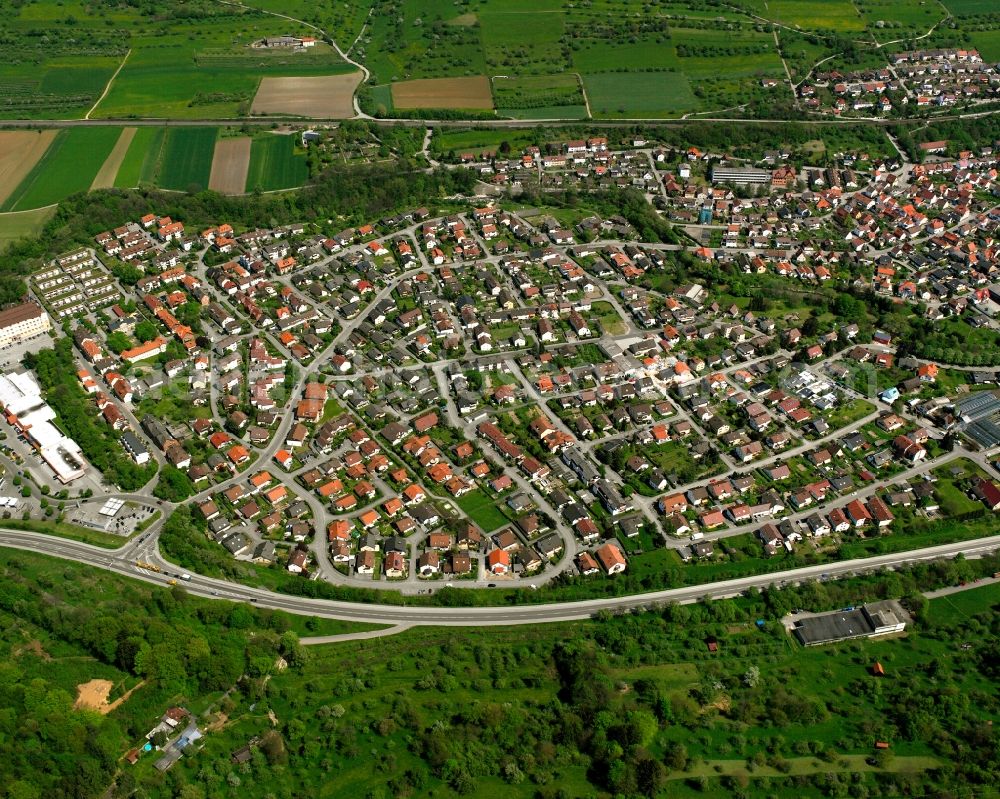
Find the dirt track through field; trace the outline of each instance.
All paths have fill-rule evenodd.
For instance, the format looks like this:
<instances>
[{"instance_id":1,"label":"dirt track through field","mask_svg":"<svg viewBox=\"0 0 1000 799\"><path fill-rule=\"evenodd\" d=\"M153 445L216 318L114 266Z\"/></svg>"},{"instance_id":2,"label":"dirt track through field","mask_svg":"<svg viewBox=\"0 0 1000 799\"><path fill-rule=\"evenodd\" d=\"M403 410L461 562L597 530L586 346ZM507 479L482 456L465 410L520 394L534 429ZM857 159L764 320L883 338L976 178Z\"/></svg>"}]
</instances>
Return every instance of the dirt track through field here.
<instances>
[{"instance_id":1,"label":"dirt track through field","mask_svg":"<svg viewBox=\"0 0 1000 799\"><path fill-rule=\"evenodd\" d=\"M350 118L354 116L353 95L364 75L359 71L338 75L307 77L267 77L262 79L252 105L251 114L283 114L311 118Z\"/></svg>"},{"instance_id":2,"label":"dirt track through field","mask_svg":"<svg viewBox=\"0 0 1000 799\"><path fill-rule=\"evenodd\" d=\"M400 82L392 85L393 106L402 110L407 109L472 109L493 110L493 104L490 80L484 76L457 78L420 79Z\"/></svg>"},{"instance_id":3,"label":"dirt track through field","mask_svg":"<svg viewBox=\"0 0 1000 799\"><path fill-rule=\"evenodd\" d=\"M244 193L249 166L252 139L248 137L225 138L216 140L208 187L212 190L225 194L235 195Z\"/></svg>"},{"instance_id":4,"label":"dirt track through field","mask_svg":"<svg viewBox=\"0 0 1000 799\"><path fill-rule=\"evenodd\" d=\"M40 132L32 131L0 131L0 206L6 201L50 146L57 133L54 129Z\"/></svg>"},{"instance_id":5,"label":"dirt track through field","mask_svg":"<svg viewBox=\"0 0 1000 799\"><path fill-rule=\"evenodd\" d=\"M118 140L91 184L91 190L103 188L109 188L113 187L119 169L126 155L137 130L135 127L126 127L122 131Z\"/></svg>"}]
</instances>

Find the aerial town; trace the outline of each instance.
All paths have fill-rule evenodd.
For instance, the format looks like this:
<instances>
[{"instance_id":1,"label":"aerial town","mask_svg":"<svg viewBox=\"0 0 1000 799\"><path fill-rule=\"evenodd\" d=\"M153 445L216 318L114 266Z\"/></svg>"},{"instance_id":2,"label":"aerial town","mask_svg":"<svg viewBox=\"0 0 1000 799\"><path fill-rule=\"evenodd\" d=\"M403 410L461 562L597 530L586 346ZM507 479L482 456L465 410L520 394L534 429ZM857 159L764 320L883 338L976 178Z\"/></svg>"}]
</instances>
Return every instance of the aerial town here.
<instances>
[{"instance_id":1,"label":"aerial town","mask_svg":"<svg viewBox=\"0 0 1000 799\"><path fill-rule=\"evenodd\" d=\"M144 470L136 485L116 485L58 425L35 376L12 361L0 382L0 396L10 433L5 453L61 497L77 497L76 519L90 527L129 533L167 501L190 504L208 537L233 558L323 581L424 592L442 584L475 587L542 583L561 573L613 576L654 548L674 548L684 562L730 557L725 539L751 532L761 552L830 551L838 541L892 535L915 519L936 519L965 506L1000 509L989 453L1000 444L1000 402L995 369L946 368L929 359L898 353L891 333L831 314L809 315L714 292L696 279L675 285L657 278L681 251L696 263L779 279L790 287L834 285L868 289L927 318L995 328L1000 296L991 276L998 263L997 166L992 148L914 163L843 152L834 167L794 169L780 152L763 152L755 163L729 162L694 148L673 151L641 141L616 152L601 138L564 142L557 154L529 148L514 157L456 155L489 183L639 185L663 216L691 235L680 245L644 242L625 218L588 216L569 224L547 213L521 214L509 200L487 200L440 216L424 207L338 232L318 232L313 224L236 231L225 219L199 230L155 210L97 235L91 246L64 254L31 276L32 301L0 314L2 346L31 351L51 335L70 338L72 368L94 418L115 432L121 456ZM33 500L10 498L28 515Z\"/></svg>"}]
</instances>

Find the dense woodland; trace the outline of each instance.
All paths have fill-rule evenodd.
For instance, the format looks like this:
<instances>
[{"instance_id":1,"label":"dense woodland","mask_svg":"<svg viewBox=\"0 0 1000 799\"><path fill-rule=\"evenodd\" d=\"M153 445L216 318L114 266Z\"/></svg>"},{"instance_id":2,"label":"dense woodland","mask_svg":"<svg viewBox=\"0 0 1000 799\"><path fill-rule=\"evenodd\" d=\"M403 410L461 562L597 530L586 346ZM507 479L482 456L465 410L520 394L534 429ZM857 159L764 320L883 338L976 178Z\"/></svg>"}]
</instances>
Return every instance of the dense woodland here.
<instances>
[{"instance_id":1,"label":"dense woodland","mask_svg":"<svg viewBox=\"0 0 1000 799\"><path fill-rule=\"evenodd\" d=\"M378 799L433 796L594 797L780 796L939 797L985 795L1000 781L1000 752L992 720L1000 716L1000 619L996 586L929 602L916 591L996 570L1000 560L923 564L908 570L624 616L606 615L590 623L453 631L422 629L384 639L304 649L287 617L243 605L189 598L181 586L163 590L36 554L0 550L0 795L7 799L86 799L105 795L159 799L340 797L347 795ZM804 650L792 642L777 620L794 607L827 608L900 595L917 620L905 638ZM119 758L175 703L193 710L204 725L226 718L164 776L152 768L152 754L127 767ZM123 705L107 716L72 709L74 686L96 676L115 682L115 695L146 681ZM250 742L252 758L236 765L230 755ZM871 675L874 661L884 664L885 677ZM892 742L889 750L873 750L876 740Z\"/></svg>"}]
</instances>

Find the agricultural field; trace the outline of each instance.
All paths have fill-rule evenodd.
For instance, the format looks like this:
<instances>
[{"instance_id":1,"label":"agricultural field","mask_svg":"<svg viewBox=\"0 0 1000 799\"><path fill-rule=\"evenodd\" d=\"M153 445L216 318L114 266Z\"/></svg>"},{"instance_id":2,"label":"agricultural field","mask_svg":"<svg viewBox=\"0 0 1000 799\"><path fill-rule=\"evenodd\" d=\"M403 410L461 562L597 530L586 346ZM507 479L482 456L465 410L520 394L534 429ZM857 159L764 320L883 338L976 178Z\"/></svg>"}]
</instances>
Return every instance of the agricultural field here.
<instances>
[{"instance_id":1,"label":"agricultural field","mask_svg":"<svg viewBox=\"0 0 1000 799\"><path fill-rule=\"evenodd\" d=\"M993 62L1000 61L1000 28L996 28L991 30L975 31L971 33L972 40L975 46L979 51L983 59L988 62Z\"/></svg>"},{"instance_id":2,"label":"agricultural field","mask_svg":"<svg viewBox=\"0 0 1000 799\"><path fill-rule=\"evenodd\" d=\"M482 76L474 77L413 80L392 84L392 98L394 107L402 110L417 109L493 110L493 101L489 80Z\"/></svg>"},{"instance_id":3,"label":"agricultural field","mask_svg":"<svg viewBox=\"0 0 1000 799\"><path fill-rule=\"evenodd\" d=\"M114 185L118 188L134 188L143 183L152 183L155 179L166 128L143 127L137 129L127 153L118 170Z\"/></svg>"},{"instance_id":4,"label":"agricultural field","mask_svg":"<svg viewBox=\"0 0 1000 799\"><path fill-rule=\"evenodd\" d=\"M997 11L996 3L992 0L942 0L942 3L948 11L957 16L986 14L993 13Z\"/></svg>"},{"instance_id":5,"label":"agricultural field","mask_svg":"<svg viewBox=\"0 0 1000 799\"><path fill-rule=\"evenodd\" d=\"M252 113L256 115L274 114L296 116L308 118L348 118L354 115L353 95L363 76L360 71L355 70L350 73L328 76L294 77L266 77L262 79L253 100Z\"/></svg>"},{"instance_id":6,"label":"agricultural field","mask_svg":"<svg viewBox=\"0 0 1000 799\"><path fill-rule=\"evenodd\" d=\"M0 208L5 211L13 210L18 211L40 208L58 202L74 193L88 189L121 135L121 127L70 128L59 131L51 145Z\"/></svg>"},{"instance_id":7,"label":"agricultural field","mask_svg":"<svg viewBox=\"0 0 1000 799\"><path fill-rule=\"evenodd\" d=\"M700 103L693 93L690 83L683 74L672 72L656 72L634 73L606 72L606 73L584 75L584 82L592 114L595 118L638 117L660 118L677 115L700 108Z\"/></svg>"},{"instance_id":8,"label":"agricultural field","mask_svg":"<svg viewBox=\"0 0 1000 799\"><path fill-rule=\"evenodd\" d=\"M188 128L171 128L166 133L161 156L162 161L157 183L163 188L180 191L199 190L208 187L218 130L210 127L192 127Z\"/></svg>"},{"instance_id":9,"label":"agricultural field","mask_svg":"<svg viewBox=\"0 0 1000 799\"><path fill-rule=\"evenodd\" d=\"M246 186L252 139L247 135L237 137L221 138L216 141L208 185L209 189L225 194L235 195L243 193Z\"/></svg>"},{"instance_id":10,"label":"agricultural field","mask_svg":"<svg viewBox=\"0 0 1000 799\"><path fill-rule=\"evenodd\" d=\"M49 148L56 135L56 130L45 131L0 131L0 208L21 183L34 166Z\"/></svg>"},{"instance_id":11,"label":"agricultural field","mask_svg":"<svg viewBox=\"0 0 1000 799\"><path fill-rule=\"evenodd\" d=\"M878 41L886 41L923 34L947 15L941 5L927 3L922 0L860 0L856 4L869 29Z\"/></svg>"},{"instance_id":12,"label":"agricultural field","mask_svg":"<svg viewBox=\"0 0 1000 799\"><path fill-rule=\"evenodd\" d=\"M92 189L110 188L114 186L120 168L130 148L137 130L135 127L128 127L123 129L114 147L95 177L90 187Z\"/></svg>"},{"instance_id":13,"label":"agricultural field","mask_svg":"<svg viewBox=\"0 0 1000 799\"><path fill-rule=\"evenodd\" d=\"M849 0L767 0L766 9L761 15L776 22L795 28L813 30L827 30L839 32L855 32L864 30L865 24L858 14L855 5Z\"/></svg>"},{"instance_id":14,"label":"agricultural field","mask_svg":"<svg viewBox=\"0 0 1000 799\"><path fill-rule=\"evenodd\" d=\"M253 139L250 154L249 168L245 186L246 191L268 191L292 188L303 185L308 176L308 169L304 153L295 152L299 137L295 134L287 135L264 134Z\"/></svg>"},{"instance_id":15,"label":"agricultural field","mask_svg":"<svg viewBox=\"0 0 1000 799\"><path fill-rule=\"evenodd\" d=\"M522 77L495 77L492 82L494 101L499 115L526 119L565 118L586 118L587 110L580 80L575 74L555 74L549 75Z\"/></svg>"}]
</instances>

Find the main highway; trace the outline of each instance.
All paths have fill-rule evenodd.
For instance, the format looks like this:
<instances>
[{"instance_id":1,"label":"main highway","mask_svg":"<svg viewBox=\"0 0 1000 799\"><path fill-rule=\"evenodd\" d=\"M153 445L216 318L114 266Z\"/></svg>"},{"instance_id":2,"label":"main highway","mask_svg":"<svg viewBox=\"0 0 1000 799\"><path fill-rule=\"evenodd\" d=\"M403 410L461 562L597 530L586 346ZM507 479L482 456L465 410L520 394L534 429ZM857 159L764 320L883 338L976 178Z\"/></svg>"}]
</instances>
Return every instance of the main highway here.
<instances>
[{"instance_id":1,"label":"main highway","mask_svg":"<svg viewBox=\"0 0 1000 799\"><path fill-rule=\"evenodd\" d=\"M690 603L705 598L724 598L737 595L749 589L819 579L829 579L922 561L954 557L960 554L973 557L1000 550L1000 534L989 537L897 553L817 565L730 580L625 596L573 602L492 607L451 608L357 603L296 597L236 584L191 573L188 580L178 581L190 594L206 598L249 602L259 607L283 610L291 613L358 622L392 625L473 626L530 624L587 619L602 611L618 611L650 607L671 602ZM112 550L43 534L0 528L0 545L69 560L104 569L123 576L163 586L180 577L184 570L165 561L155 552L155 540L145 547L143 538ZM158 571L137 567L137 561L156 566Z\"/></svg>"}]
</instances>

